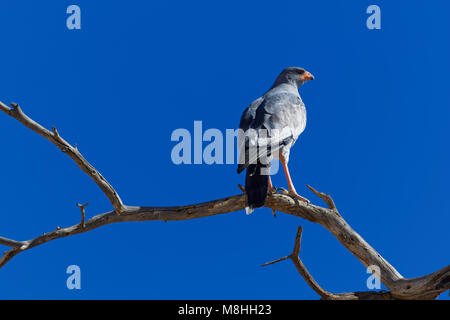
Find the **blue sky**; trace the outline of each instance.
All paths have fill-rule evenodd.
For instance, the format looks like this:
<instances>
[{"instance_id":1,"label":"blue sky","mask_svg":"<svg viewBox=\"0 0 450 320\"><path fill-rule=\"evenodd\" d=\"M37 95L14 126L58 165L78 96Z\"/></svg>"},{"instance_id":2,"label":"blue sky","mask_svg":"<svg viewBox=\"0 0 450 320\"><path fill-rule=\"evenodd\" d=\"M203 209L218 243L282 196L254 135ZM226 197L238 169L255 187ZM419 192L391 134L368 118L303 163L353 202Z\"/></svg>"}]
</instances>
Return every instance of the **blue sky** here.
<instances>
[{"instance_id":1,"label":"blue sky","mask_svg":"<svg viewBox=\"0 0 450 320\"><path fill-rule=\"evenodd\" d=\"M291 152L290 168L298 192L318 204L324 204L303 185L308 184L332 195L345 220L406 277L421 276L449 265L449 170L450 99L448 84L450 47L448 14L450 5L447 1L248 1L173 1L169 2L45 1L4 1L0 6L0 31L3 45L0 66L2 72L0 101L19 103L27 114L46 127L56 126L63 137L79 146L80 151L112 183L126 204L156 206L192 204L237 194L245 176L235 174L235 165L174 165L171 160L171 133L178 128L193 130L194 121L201 120L204 128L237 128L243 108L267 90L284 66L302 66L317 78L299 89L308 111L308 126ZM0 298L32 299L318 299L288 261L264 268L259 265L290 253L298 224L304 226L301 257L313 276L326 289L333 292L366 290L366 268L323 227L281 213L276 220L265 207L246 217L244 211L191 221L124 223L106 226L91 232L54 241L20 254L0 270ZM108 201L95 184L52 144L5 115L0 113L1 150L0 165L1 236L22 240L80 221L76 202L89 202L87 217L112 209ZM81 30L66 29L66 7L76 3L81 9ZM66 267L74 264L81 267L81 290L66 289ZM368 30L366 8L373 3L381 7L381 30ZM275 186L287 186L283 173L272 178Z\"/></svg>"}]
</instances>

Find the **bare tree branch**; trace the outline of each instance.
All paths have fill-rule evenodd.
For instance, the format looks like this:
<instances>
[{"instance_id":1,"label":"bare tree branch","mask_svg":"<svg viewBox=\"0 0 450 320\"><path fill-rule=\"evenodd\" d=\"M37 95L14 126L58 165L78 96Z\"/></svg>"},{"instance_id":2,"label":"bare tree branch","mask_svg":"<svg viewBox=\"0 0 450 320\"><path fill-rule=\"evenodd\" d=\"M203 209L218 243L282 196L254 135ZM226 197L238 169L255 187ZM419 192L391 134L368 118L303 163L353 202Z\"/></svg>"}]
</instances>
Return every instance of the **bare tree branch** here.
<instances>
[{"instance_id":1,"label":"bare tree branch","mask_svg":"<svg viewBox=\"0 0 450 320\"><path fill-rule=\"evenodd\" d=\"M114 211L109 212L97 215L85 221L84 226L80 223L64 228L57 228L53 231L41 235L33 239L21 242L2 238L0 238L0 244L5 244L14 248L4 253L4 255L0 260L0 269L16 255L21 252L32 248L50 241L90 231L99 227L114 223L132 221L152 221L156 220L163 221L178 221L206 217L219 214L238 211L243 209L245 205L245 201L244 194L203 203L185 206L167 207L137 207L127 206L123 213L119 215Z\"/></svg>"},{"instance_id":2,"label":"bare tree branch","mask_svg":"<svg viewBox=\"0 0 450 320\"><path fill-rule=\"evenodd\" d=\"M364 266L377 265L381 271L381 281L391 292L362 292L335 294L323 290L314 280L304 266L298 256L300 249L301 227L298 231L293 253L272 263L291 258L300 273L314 290L323 298L348 299L372 299L377 298L388 299L434 299L441 293L450 289L450 265L433 273L421 277L406 279L376 251L357 233L349 226L339 213L331 197L308 186L312 191L326 202L329 209L305 203L286 195L270 192L266 201L265 206L272 209L302 218L315 223L319 223L332 233ZM12 248L4 254L0 261L0 268L21 252L53 240L90 231L99 227L114 223L130 221L149 221L153 220L170 221L178 221L206 217L243 210L245 206L245 194L238 195L193 205L170 207L139 207L125 206L114 189L98 171L88 163L84 157L79 153L77 148L72 146L63 139L54 127L52 132L44 128L25 115L17 104L12 104L12 109L0 102L0 110L13 117L32 130L49 140L75 161L82 171L92 178L105 194L113 205L114 211L106 212L85 220L84 205L79 205L82 216L81 223L64 228L60 228L26 241L18 241L0 237L0 245L5 245Z\"/></svg>"},{"instance_id":3,"label":"bare tree branch","mask_svg":"<svg viewBox=\"0 0 450 320\"><path fill-rule=\"evenodd\" d=\"M57 146L60 150L68 155L78 166L85 173L97 184L110 201L116 212L120 213L124 211L125 207L116 191L114 189L100 173L100 172L93 167L81 154L76 147L72 147L69 143L60 136L56 128L52 127L52 132L48 130L27 116L16 103L11 103L11 108L0 102L0 110L17 120L27 127L45 138Z\"/></svg>"},{"instance_id":4,"label":"bare tree branch","mask_svg":"<svg viewBox=\"0 0 450 320\"><path fill-rule=\"evenodd\" d=\"M398 271L391 265L357 233L350 227L338 212L334 203L330 196L320 192L314 191L329 205L330 209L327 209L312 205L308 205L290 198L286 202L295 202L297 206L296 209L284 203L280 210L281 203L280 198L274 195L267 200L266 206L273 208L275 207L279 211L298 216L315 223L319 223L332 233L355 257L367 267L373 265L378 266L381 272L380 277L380 281L391 291L385 295L383 292L378 298L386 299L388 294L391 299L434 299L443 292L450 289L450 265L439 270L433 273L422 277L407 279L402 277ZM347 294L338 294L339 298L349 299L354 295L354 299L373 299L376 297L364 291ZM311 191L316 189L310 187ZM278 196L285 197L283 194Z\"/></svg>"},{"instance_id":5,"label":"bare tree branch","mask_svg":"<svg viewBox=\"0 0 450 320\"><path fill-rule=\"evenodd\" d=\"M327 300L362 300L360 299L369 300L386 300L393 299L390 293L385 291L379 292L369 291L365 292L361 292L343 293L337 294L331 293L325 290L317 283L304 265L299 256L301 244L302 229L299 225L295 240L293 252L288 256L275 260L271 262L265 263L262 266L270 265L290 258L299 273L305 281L316 293L320 295L322 299Z\"/></svg>"},{"instance_id":6,"label":"bare tree branch","mask_svg":"<svg viewBox=\"0 0 450 320\"><path fill-rule=\"evenodd\" d=\"M0 237L0 244L8 246L15 248L21 247L21 246L25 244L22 242L9 239L2 237Z\"/></svg>"}]
</instances>

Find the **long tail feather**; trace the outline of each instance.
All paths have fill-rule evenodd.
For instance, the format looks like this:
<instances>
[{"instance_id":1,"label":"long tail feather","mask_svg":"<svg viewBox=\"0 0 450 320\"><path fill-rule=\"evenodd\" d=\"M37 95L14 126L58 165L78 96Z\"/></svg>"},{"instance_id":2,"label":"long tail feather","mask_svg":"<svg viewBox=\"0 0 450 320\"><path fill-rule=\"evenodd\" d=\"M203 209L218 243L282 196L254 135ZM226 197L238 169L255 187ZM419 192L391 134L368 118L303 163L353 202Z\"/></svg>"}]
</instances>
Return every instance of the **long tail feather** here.
<instances>
[{"instance_id":1,"label":"long tail feather","mask_svg":"<svg viewBox=\"0 0 450 320\"><path fill-rule=\"evenodd\" d=\"M267 197L268 189L268 185L269 177L268 172L270 169L270 164L266 165L259 163L255 164L251 164L247 169L246 174L245 190L246 192L246 215L252 213L255 208L258 208L263 206Z\"/></svg>"}]
</instances>

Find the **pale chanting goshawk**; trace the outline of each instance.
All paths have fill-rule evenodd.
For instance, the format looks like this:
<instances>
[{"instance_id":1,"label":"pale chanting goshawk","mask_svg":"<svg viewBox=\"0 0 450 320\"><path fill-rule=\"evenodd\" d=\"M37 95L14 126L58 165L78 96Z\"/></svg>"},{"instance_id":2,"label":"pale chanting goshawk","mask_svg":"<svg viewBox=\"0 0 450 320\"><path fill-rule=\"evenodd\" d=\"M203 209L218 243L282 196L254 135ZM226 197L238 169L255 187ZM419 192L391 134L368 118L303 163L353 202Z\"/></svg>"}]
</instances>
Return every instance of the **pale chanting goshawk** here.
<instances>
[{"instance_id":1,"label":"pale chanting goshawk","mask_svg":"<svg viewBox=\"0 0 450 320\"><path fill-rule=\"evenodd\" d=\"M245 109L240 120L238 142L240 156L237 172L239 173L246 169L245 191L246 197L246 213L250 214L254 209L264 205L268 192L272 190L272 185L270 177L270 160L279 159L286 174L290 196L303 201L309 201L297 194L289 173L288 165L290 149L306 126L306 109L298 91L299 87L308 80L314 80L313 75L302 68L294 67L288 67L282 71L270 89L262 96L254 101Z\"/></svg>"}]
</instances>

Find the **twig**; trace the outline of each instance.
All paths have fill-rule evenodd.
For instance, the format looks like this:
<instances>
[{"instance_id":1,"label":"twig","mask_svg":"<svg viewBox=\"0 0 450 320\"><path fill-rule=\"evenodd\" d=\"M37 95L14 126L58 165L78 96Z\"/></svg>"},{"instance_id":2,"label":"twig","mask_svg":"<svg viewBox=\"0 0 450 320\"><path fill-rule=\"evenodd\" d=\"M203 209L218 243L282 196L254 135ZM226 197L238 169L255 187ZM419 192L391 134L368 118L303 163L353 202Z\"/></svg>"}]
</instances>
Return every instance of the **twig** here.
<instances>
[{"instance_id":1,"label":"twig","mask_svg":"<svg viewBox=\"0 0 450 320\"><path fill-rule=\"evenodd\" d=\"M81 220L80 225L83 230L85 227L85 208L89 203L84 204L84 205L77 203L77 207L79 207L81 212Z\"/></svg>"},{"instance_id":2,"label":"twig","mask_svg":"<svg viewBox=\"0 0 450 320\"><path fill-rule=\"evenodd\" d=\"M309 189L323 200L331 210L337 210L337 209L333 200L329 194L326 194L322 192L320 192L316 190L312 187L310 185L306 185Z\"/></svg>"},{"instance_id":3,"label":"twig","mask_svg":"<svg viewBox=\"0 0 450 320\"><path fill-rule=\"evenodd\" d=\"M21 247L24 243L20 241L17 241L2 237L0 237L0 244L3 245L9 246L15 248Z\"/></svg>"},{"instance_id":4,"label":"twig","mask_svg":"<svg viewBox=\"0 0 450 320\"><path fill-rule=\"evenodd\" d=\"M289 255L284 257L268 262L267 262L261 265L264 266L262 267L274 264L285 260L291 258L291 255Z\"/></svg>"}]
</instances>

